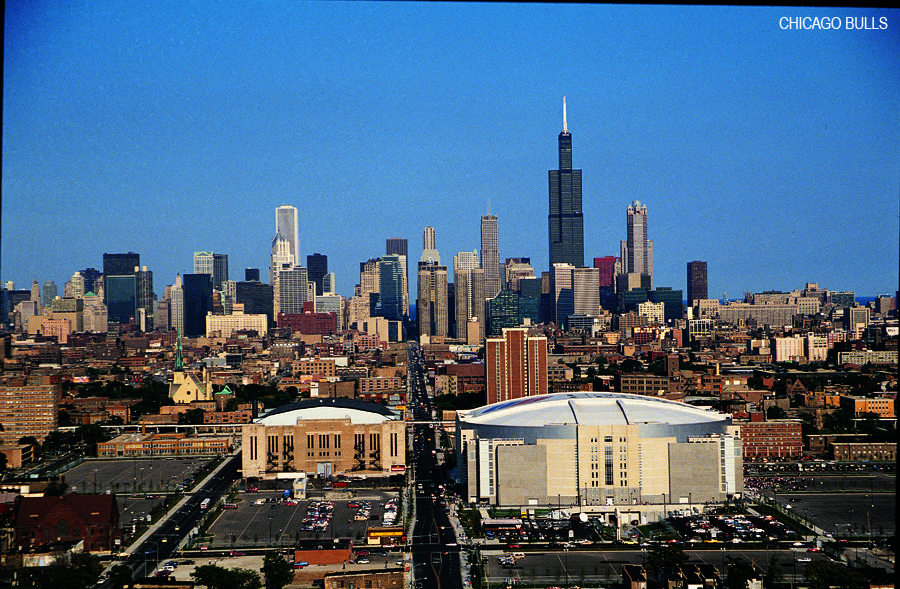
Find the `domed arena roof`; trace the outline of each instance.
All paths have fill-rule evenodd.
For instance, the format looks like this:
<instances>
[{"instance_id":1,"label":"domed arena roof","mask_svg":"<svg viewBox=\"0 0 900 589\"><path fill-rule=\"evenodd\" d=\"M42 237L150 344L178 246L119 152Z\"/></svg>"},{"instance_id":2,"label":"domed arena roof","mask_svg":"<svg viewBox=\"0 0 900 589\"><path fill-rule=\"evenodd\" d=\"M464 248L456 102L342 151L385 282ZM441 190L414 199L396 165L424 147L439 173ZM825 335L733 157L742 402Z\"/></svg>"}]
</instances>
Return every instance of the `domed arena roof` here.
<instances>
[{"instance_id":1,"label":"domed arena roof","mask_svg":"<svg viewBox=\"0 0 900 589\"><path fill-rule=\"evenodd\" d=\"M641 424L667 424L672 425L726 422L730 419L729 415L695 407L683 403L645 396L620 393L590 392L574 392L532 396L494 404L472 410L459 412L460 421L470 424L521 427L539 427L549 425L618 425Z\"/></svg>"},{"instance_id":2,"label":"domed arena roof","mask_svg":"<svg viewBox=\"0 0 900 589\"><path fill-rule=\"evenodd\" d=\"M259 419L256 423L269 426L286 425L294 425L299 421L304 421L328 419L349 419L354 424L376 424L391 420L398 419L396 414L380 404L344 398L311 399L286 405L275 409Z\"/></svg>"}]
</instances>

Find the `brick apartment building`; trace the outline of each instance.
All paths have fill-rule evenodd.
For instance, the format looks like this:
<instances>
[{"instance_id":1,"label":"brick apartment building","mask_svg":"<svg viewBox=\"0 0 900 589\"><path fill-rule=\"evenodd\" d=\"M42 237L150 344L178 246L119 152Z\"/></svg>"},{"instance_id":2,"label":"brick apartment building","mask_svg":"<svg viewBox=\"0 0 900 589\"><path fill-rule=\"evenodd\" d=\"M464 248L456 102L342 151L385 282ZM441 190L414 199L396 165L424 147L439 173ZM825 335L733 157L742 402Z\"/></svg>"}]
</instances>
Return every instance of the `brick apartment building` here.
<instances>
[{"instance_id":1,"label":"brick apartment building","mask_svg":"<svg viewBox=\"0 0 900 589\"><path fill-rule=\"evenodd\" d=\"M783 459L800 457L802 450L801 421L791 419L764 421L745 421L735 422L740 428L744 460L755 460L773 458Z\"/></svg>"},{"instance_id":2,"label":"brick apartment building","mask_svg":"<svg viewBox=\"0 0 900 589\"><path fill-rule=\"evenodd\" d=\"M15 506L14 526L15 532L15 542L18 549L27 550L55 542L77 541L84 540L84 551L89 552L109 552L114 548L116 539L120 538L119 513L115 495L72 495L45 497L22 497Z\"/></svg>"},{"instance_id":3,"label":"brick apartment building","mask_svg":"<svg viewBox=\"0 0 900 589\"><path fill-rule=\"evenodd\" d=\"M36 379L30 380L23 378L8 378L0 382L0 418L0 445L16 445L21 437L33 436L41 443L49 433L57 429L59 387L57 383L47 384Z\"/></svg>"}]
</instances>

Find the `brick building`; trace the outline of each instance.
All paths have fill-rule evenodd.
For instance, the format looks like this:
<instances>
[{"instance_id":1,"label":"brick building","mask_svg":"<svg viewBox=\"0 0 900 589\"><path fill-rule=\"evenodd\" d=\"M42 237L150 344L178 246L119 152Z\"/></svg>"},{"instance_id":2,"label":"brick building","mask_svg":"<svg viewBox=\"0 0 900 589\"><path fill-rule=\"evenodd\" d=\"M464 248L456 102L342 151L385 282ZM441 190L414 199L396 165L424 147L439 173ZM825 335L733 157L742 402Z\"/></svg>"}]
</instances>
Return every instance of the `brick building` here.
<instances>
[{"instance_id":1,"label":"brick building","mask_svg":"<svg viewBox=\"0 0 900 589\"><path fill-rule=\"evenodd\" d=\"M0 437L0 445L15 445L21 437L33 436L41 443L49 433L57 429L59 387L57 383L49 384L34 380L27 380L23 378L4 379L0 385Z\"/></svg>"},{"instance_id":2,"label":"brick building","mask_svg":"<svg viewBox=\"0 0 900 589\"><path fill-rule=\"evenodd\" d=\"M784 419L758 422L750 421L734 422L739 426L744 460L754 460L770 458L797 458L802 454L801 420Z\"/></svg>"},{"instance_id":3,"label":"brick building","mask_svg":"<svg viewBox=\"0 0 900 589\"><path fill-rule=\"evenodd\" d=\"M115 495L72 495L45 497L22 497L15 506L14 526L15 532L15 542L18 549L27 550L55 542L76 541L84 540L84 551L89 552L110 552L114 548L116 540L120 538L119 513Z\"/></svg>"}]
</instances>

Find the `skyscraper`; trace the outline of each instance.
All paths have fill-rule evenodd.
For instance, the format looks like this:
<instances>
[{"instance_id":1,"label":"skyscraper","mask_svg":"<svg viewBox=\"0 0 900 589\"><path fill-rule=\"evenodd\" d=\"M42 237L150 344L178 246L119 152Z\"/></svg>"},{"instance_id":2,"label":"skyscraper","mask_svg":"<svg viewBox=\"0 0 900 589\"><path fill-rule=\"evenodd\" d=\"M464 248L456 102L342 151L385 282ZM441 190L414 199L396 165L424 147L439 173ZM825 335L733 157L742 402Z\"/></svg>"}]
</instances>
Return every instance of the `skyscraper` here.
<instances>
[{"instance_id":1,"label":"skyscraper","mask_svg":"<svg viewBox=\"0 0 900 589\"><path fill-rule=\"evenodd\" d=\"M280 272L278 276L278 287L279 291L278 306L275 310L276 318L278 313L284 313L299 314L303 312L303 303L309 301L308 274L307 268L300 266L296 266L289 269L285 269Z\"/></svg>"},{"instance_id":2,"label":"skyscraper","mask_svg":"<svg viewBox=\"0 0 900 589\"><path fill-rule=\"evenodd\" d=\"M396 254L400 256L403 266L403 312L405 316L409 316L409 279L408 256L408 241L404 238L388 238L386 241L386 254Z\"/></svg>"},{"instance_id":3,"label":"skyscraper","mask_svg":"<svg viewBox=\"0 0 900 589\"><path fill-rule=\"evenodd\" d=\"M221 291L223 287L223 283L229 279L228 274L228 258L227 254L200 251L193 254L193 269L195 274L209 274L211 278L212 289Z\"/></svg>"},{"instance_id":4,"label":"skyscraper","mask_svg":"<svg viewBox=\"0 0 900 589\"><path fill-rule=\"evenodd\" d=\"M384 256L379 264L379 299L377 316L383 317L389 320L402 321L404 316L403 305L403 283L404 273L402 256L395 254L389 254Z\"/></svg>"},{"instance_id":5,"label":"skyscraper","mask_svg":"<svg viewBox=\"0 0 900 589\"><path fill-rule=\"evenodd\" d=\"M687 301L689 306L693 306L698 299L708 299L707 274L707 262L703 261L693 261L687 263Z\"/></svg>"},{"instance_id":6,"label":"skyscraper","mask_svg":"<svg viewBox=\"0 0 900 589\"><path fill-rule=\"evenodd\" d=\"M315 284L317 296L324 294L324 278L328 271L328 265L327 256L319 253L316 253L306 256L308 275L308 280Z\"/></svg>"},{"instance_id":7,"label":"skyscraper","mask_svg":"<svg viewBox=\"0 0 900 589\"><path fill-rule=\"evenodd\" d=\"M622 273L626 275L635 275L640 278L636 280L627 279L628 285L640 283L642 287L652 291L653 277L653 242L648 239L648 222L647 207L635 199L627 208L627 239L621 243L621 261Z\"/></svg>"},{"instance_id":8,"label":"skyscraper","mask_svg":"<svg viewBox=\"0 0 900 589\"><path fill-rule=\"evenodd\" d=\"M296 263L296 260L291 252L290 241L280 233L276 233L272 243L270 270L270 283L275 287L278 274L284 269L293 267Z\"/></svg>"},{"instance_id":9,"label":"skyscraper","mask_svg":"<svg viewBox=\"0 0 900 589\"><path fill-rule=\"evenodd\" d=\"M472 252L458 252L454 257L455 310L454 315L456 320L455 331L455 337L462 339L466 337L467 322L478 314L475 304L477 297L474 291L475 286L470 273L479 267L479 260L477 252Z\"/></svg>"},{"instance_id":10,"label":"skyscraper","mask_svg":"<svg viewBox=\"0 0 900 589\"><path fill-rule=\"evenodd\" d=\"M153 290L153 274L145 265L140 270L135 273L136 303L138 315L140 314L140 309L143 309L145 316L150 318L148 323L145 323L145 327L144 331L151 329L153 325L152 317L155 311L155 294Z\"/></svg>"},{"instance_id":11,"label":"skyscraper","mask_svg":"<svg viewBox=\"0 0 900 589\"><path fill-rule=\"evenodd\" d=\"M276 225L276 234L281 234L288 243L290 253L293 257L293 263L299 264L300 260L298 221L297 209L289 204L277 207L275 219Z\"/></svg>"},{"instance_id":12,"label":"skyscraper","mask_svg":"<svg viewBox=\"0 0 900 589\"><path fill-rule=\"evenodd\" d=\"M42 289L42 301L44 306L49 306L52 300L56 298L57 294L57 286L55 282L51 280L43 282Z\"/></svg>"},{"instance_id":13,"label":"skyscraper","mask_svg":"<svg viewBox=\"0 0 900 589\"><path fill-rule=\"evenodd\" d=\"M550 267L557 263L567 263L577 267L584 267L584 249L582 198L582 170L572 168L572 138L567 129L565 96L563 102L563 131L558 135L559 170L549 170L549 212L548 219L549 235Z\"/></svg>"},{"instance_id":14,"label":"skyscraper","mask_svg":"<svg viewBox=\"0 0 900 589\"><path fill-rule=\"evenodd\" d=\"M213 311L212 300L212 283L210 274L185 274L182 278L184 336L192 338L204 336L206 332L206 315Z\"/></svg>"},{"instance_id":15,"label":"skyscraper","mask_svg":"<svg viewBox=\"0 0 900 589\"><path fill-rule=\"evenodd\" d=\"M103 274L107 276L115 275L116 276L133 275L136 267L140 267L140 255L133 252L126 253L103 253Z\"/></svg>"},{"instance_id":16,"label":"skyscraper","mask_svg":"<svg viewBox=\"0 0 900 589\"><path fill-rule=\"evenodd\" d=\"M502 285L500 271L498 219L495 215L482 215L481 220L481 266L485 272L485 284L486 298L494 298L500 291Z\"/></svg>"},{"instance_id":17,"label":"skyscraper","mask_svg":"<svg viewBox=\"0 0 900 589\"><path fill-rule=\"evenodd\" d=\"M418 270L418 291L417 310L419 331L420 335L433 335L446 337L448 333L448 303L447 268L438 262L419 261Z\"/></svg>"}]
</instances>

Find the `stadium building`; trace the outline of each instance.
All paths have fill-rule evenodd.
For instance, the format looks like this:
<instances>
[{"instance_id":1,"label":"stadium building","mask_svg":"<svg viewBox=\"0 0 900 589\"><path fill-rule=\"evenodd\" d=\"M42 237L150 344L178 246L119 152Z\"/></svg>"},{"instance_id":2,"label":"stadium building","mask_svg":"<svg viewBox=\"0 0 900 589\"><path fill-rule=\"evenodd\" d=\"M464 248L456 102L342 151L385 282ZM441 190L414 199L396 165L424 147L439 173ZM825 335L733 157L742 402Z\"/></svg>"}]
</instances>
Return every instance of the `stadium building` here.
<instances>
[{"instance_id":1,"label":"stadium building","mask_svg":"<svg viewBox=\"0 0 900 589\"><path fill-rule=\"evenodd\" d=\"M544 395L517 399L457 413L456 430L462 492L469 502L484 502L501 506L538 506L542 505L595 506L720 502L742 491L743 481L741 445L738 426L732 425L731 416L653 397L616 393L579 392Z\"/></svg>"},{"instance_id":2,"label":"stadium building","mask_svg":"<svg viewBox=\"0 0 900 589\"><path fill-rule=\"evenodd\" d=\"M302 401L278 408L251 424L244 425L242 433L242 465L244 477L268 480L279 478L290 478L291 474L314 476L329 476L341 473L368 476L387 476L393 472L405 470L406 449L405 440L405 424L396 413L379 404L343 398L322 398Z\"/></svg>"}]
</instances>

